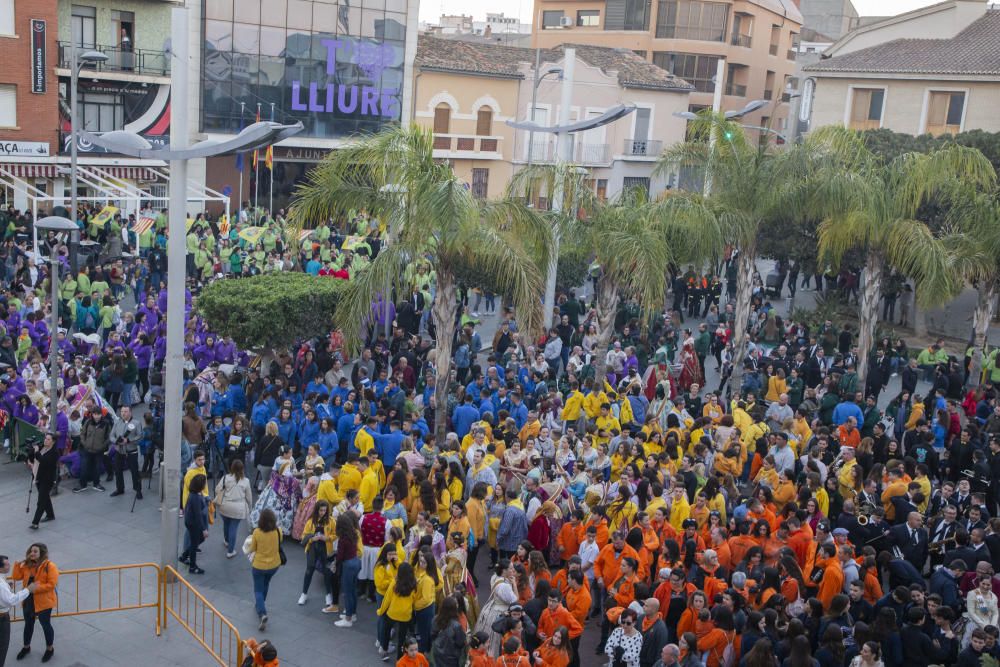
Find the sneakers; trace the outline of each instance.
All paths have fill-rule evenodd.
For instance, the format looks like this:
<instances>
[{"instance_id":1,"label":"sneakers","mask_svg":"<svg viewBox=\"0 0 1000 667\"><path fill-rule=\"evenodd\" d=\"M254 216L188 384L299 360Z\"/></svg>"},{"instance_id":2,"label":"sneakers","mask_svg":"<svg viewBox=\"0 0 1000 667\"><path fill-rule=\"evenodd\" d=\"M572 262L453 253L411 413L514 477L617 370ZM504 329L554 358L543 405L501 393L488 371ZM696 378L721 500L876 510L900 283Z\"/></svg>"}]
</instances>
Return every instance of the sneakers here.
<instances>
[{"instance_id":1,"label":"sneakers","mask_svg":"<svg viewBox=\"0 0 1000 667\"><path fill-rule=\"evenodd\" d=\"M227 552L226 555L227 558L230 559L236 556L238 552L232 551L231 552Z\"/></svg>"},{"instance_id":2,"label":"sneakers","mask_svg":"<svg viewBox=\"0 0 1000 667\"><path fill-rule=\"evenodd\" d=\"M265 631L267 626L268 618L269 617L265 614L261 616L259 626L259 630L261 631Z\"/></svg>"},{"instance_id":3,"label":"sneakers","mask_svg":"<svg viewBox=\"0 0 1000 667\"><path fill-rule=\"evenodd\" d=\"M354 622L345 618L343 618L334 623L335 627L348 628L353 626Z\"/></svg>"},{"instance_id":4,"label":"sneakers","mask_svg":"<svg viewBox=\"0 0 1000 667\"><path fill-rule=\"evenodd\" d=\"M88 486L77 486L72 489L73 494L74 493L79 493L87 490Z\"/></svg>"},{"instance_id":5,"label":"sneakers","mask_svg":"<svg viewBox=\"0 0 1000 667\"><path fill-rule=\"evenodd\" d=\"M94 487L97 490L101 492L105 492L107 490L103 486L99 484L95 484Z\"/></svg>"},{"instance_id":6,"label":"sneakers","mask_svg":"<svg viewBox=\"0 0 1000 667\"><path fill-rule=\"evenodd\" d=\"M333 604L333 599L331 594L327 594L325 597L325 602L327 606L329 606Z\"/></svg>"},{"instance_id":7,"label":"sneakers","mask_svg":"<svg viewBox=\"0 0 1000 667\"><path fill-rule=\"evenodd\" d=\"M188 572L191 574L205 574L205 570L204 570L199 567L195 567L193 568L189 568Z\"/></svg>"},{"instance_id":8,"label":"sneakers","mask_svg":"<svg viewBox=\"0 0 1000 667\"><path fill-rule=\"evenodd\" d=\"M391 660L391 656L389 652L387 651L383 651L380 647L379 652L379 653L383 662L388 662Z\"/></svg>"},{"instance_id":9,"label":"sneakers","mask_svg":"<svg viewBox=\"0 0 1000 667\"><path fill-rule=\"evenodd\" d=\"M322 613L327 614L333 614L339 612L339 607L335 604L331 604L326 607L322 609Z\"/></svg>"},{"instance_id":10,"label":"sneakers","mask_svg":"<svg viewBox=\"0 0 1000 667\"><path fill-rule=\"evenodd\" d=\"M299 596L297 604L301 606L305 604L308 598L308 596L304 593Z\"/></svg>"},{"instance_id":11,"label":"sneakers","mask_svg":"<svg viewBox=\"0 0 1000 667\"><path fill-rule=\"evenodd\" d=\"M122 491L116 490L110 494L110 497L116 497L120 496L124 494L124 491Z\"/></svg>"},{"instance_id":12,"label":"sneakers","mask_svg":"<svg viewBox=\"0 0 1000 667\"><path fill-rule=\"evenodd\" d=\"M357 616L356 614L349 617L346 614L342 613L340 615L340 619L343 620L347 621L352 623L357 621Z\"/></svg>"}]
</instances>

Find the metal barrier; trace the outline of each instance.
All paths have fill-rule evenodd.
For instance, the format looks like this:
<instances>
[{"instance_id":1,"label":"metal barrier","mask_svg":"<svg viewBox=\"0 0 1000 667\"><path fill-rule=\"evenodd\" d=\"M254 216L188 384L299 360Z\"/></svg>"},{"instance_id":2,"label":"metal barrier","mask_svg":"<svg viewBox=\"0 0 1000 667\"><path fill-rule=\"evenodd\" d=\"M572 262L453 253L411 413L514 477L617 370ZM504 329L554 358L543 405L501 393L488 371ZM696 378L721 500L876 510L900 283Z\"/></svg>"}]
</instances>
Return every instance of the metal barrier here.
<instances>
[{"instance_id":1,"label":"metal barrier","mask_svg":"<svg viewBox=\"0 0 1000 667\"><path fill-rule=\"evenodd\" d=\"M202 595L171 566L167 566L161 571L160 584L160 603L162 628L166 628L168 614L176 619L210 654L221 667L239 667L243 664L245 646L236 628Z\"/></svg>"},{"instance_id":2,"label":"metal barrier","mask_svg":"<svg viewBox=\"0 0 1000 667\"><path fill-rule=\"evenodd\" d=\"M156 609L155 630L157 637L161 632L160 614L161 594L160 567L153 563L78 569L60 571L57 589L57 603L53 614L55 618L140 609ZM11 621L21 621L20 608L14 607ZM86 584L86 580L96 580L97 585L96 592ZM126 589L131 584L135 584L134 594ZM81 588L81 577L85 583Z\"/></svg>"}]
</instances>

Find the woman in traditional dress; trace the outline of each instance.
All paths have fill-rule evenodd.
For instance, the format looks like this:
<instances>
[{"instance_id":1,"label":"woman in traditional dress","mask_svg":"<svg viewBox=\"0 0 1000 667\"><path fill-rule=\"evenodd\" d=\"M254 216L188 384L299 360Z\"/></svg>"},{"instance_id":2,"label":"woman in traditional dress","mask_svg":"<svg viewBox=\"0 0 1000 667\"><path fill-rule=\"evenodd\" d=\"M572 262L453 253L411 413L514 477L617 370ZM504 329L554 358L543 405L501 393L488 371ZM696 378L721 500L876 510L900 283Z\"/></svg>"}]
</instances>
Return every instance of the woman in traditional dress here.
<instances>
[{"instance_id":1,"label":"woman in traditional dress","mask_svg":"<svg viewBox=\"0 0 1000 667\"><path fill-rule=\"evenodd\" d=\"M322 462L320 458L321 463L313 468L307 468L302 472L309 475L302 492L302 500L298 506L293 523L291 535L295 540L301 540L306 523L312 515L312 512L317 500L316 491L319 485L320 479L324 472Z\"/></svg>"},{"instance_id":2,"label":"woman in traditional dress","mask_svg":"<svg viewBox=\"0 0 1000 667\"><path fill-rule=\"evenodd\" d=\"M703 377L697 355L696 355L692 344L685 343L681 356L681 369L678 381L679 388L683 391L688 391L693 384L703 385Z\"/></svg>"},{"instance_id":3,"label":"woman in traditional dress","mask_svg":"<svg viewBox=\"0 0 1000 667\"><path fill-rule=\"evenodd\" d=\"M274 512L277 519L277 523L283 534L291 534L297 508L302 495L300 483L295 476L295 464L291 457L291 449L285 446L274 464L270 483L260 495L251 514L251 523L256 525L263 509L270 509Z\"/></svg>"},{"instance_id":4,"label":"woman in traditional dress","mask_svg":"<svg viewBox=\"0 0 1000 667\"><path fill-rule=\"evenodd\" d=\"M499 654L502 635L492 630L495 621L508 611L509 606L518 601L516 574L510 560L503 558L498 563L491 578L491 595L480 611L475 628L477 632L485 632L489 637L487 648L487 654L494 657Z\"/></svg>"}]
</instances>

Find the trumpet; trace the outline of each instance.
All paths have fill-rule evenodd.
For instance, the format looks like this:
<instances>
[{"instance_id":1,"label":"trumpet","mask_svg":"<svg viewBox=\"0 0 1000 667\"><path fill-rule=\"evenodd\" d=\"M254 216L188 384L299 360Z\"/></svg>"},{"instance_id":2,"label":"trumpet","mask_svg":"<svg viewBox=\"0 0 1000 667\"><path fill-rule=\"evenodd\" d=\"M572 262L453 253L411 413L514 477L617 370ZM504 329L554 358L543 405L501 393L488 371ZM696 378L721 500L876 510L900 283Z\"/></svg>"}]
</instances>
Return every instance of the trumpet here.
<instances>
[{"instance_id":1,"label":"trumpet","mask_svg":"<svg viewBox=\"0 0 1000 667\"><path fill-rule=\"evenodd\" d=\"M857 510L857 521L860 526L867 526L871 521L871 515L875 512L875 507L869 503L863 503Z\"/></svg>"},{"instance_id":2,"label":"trumpet","mask_svg":"<svg viewBox=\"0 0 1000 667\"><path fill-rule=\"evenodd\" d=\"M938 554L945 551L945 546L950 543L952 544L956 544L956 538L954 535L936 542L930 543L928 546L929 553L934 554Z\"/></svg>"}]
</instances>

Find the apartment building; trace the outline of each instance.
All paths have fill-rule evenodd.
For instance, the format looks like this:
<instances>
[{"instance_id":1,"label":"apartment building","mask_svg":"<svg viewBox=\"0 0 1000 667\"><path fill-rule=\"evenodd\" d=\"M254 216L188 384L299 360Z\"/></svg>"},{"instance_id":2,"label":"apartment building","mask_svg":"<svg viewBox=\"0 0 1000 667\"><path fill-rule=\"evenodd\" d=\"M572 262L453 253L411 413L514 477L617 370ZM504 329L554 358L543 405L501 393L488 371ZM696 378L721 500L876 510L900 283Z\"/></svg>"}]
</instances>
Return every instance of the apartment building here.
<instances>
[{"instance_id":1,"label":"apartment building","mask_svg":"<svg viewBox=\"0 0 1000 667\"><path fill-rule=\"evenodd\" d=\"M722 106L725 110L742 108L749 100L764 99L773 103L744 119L747 125L768 125L780 131L786 126L788 109L784 96L786 86L795 69L795 54L802 23L802 16L794 0L534 0L535 31L533 45L546 49L568 42L627 49L691 83L694 87L690 102L693 109L711 106L718 60L725 59Z\"/></svg>"},{"instance_id":2,"label":"apartment building","mask_svg":"<svg viewBox=\"0 0 1000 667\"><path fill-rule=\"evenodd\" d=\"M505 121L532 117L541 126L555 125L560 115L561 81L553 75L540 78L533 114L531 105L536 53L534 49L421 36L415 65L413 122L434 131L435 158L448 160L477 197L499 197L515 172L530 161L536 164L552 163L556 156L555 137L550 134L533 134L511 128ZM608 125L575 135L571 161L588 170L589 185L599 197L612 197L626 187L643 187L654 197L675 184L671 177L658 177L652 173L663 147L684 140L686 122L672 114L686 110L694 87L627 50L569 44L577 49L570 121L592 118L621 103L635 104L637 111ZM564 47L540 50L540 73L563 68L565 61ZM544 194L535 204L545 207Z\"/></svg>"},{"instance_id":3,"label":"apartment building","mask_svg":"<svg viewBox=\"0 0 1000 667\"><path fill-rule=\"evenodd\" d=\"M827 49L818 63L804 68L804 74L815 80L815 92L812 102L811 128L838 123L859 130L885 128L908 134L952 134L977 128L992 132L1000 131L1000 118L995 111L1000 105L1000 9L990 9L985 0L949 0L944 2L866 25L846 34Z\"/></svg>"}]
</instances>

